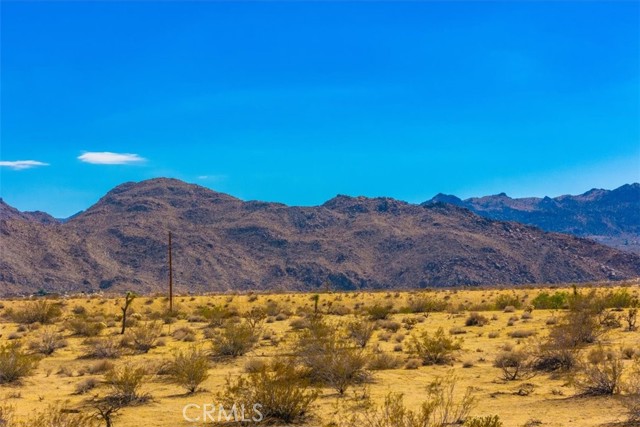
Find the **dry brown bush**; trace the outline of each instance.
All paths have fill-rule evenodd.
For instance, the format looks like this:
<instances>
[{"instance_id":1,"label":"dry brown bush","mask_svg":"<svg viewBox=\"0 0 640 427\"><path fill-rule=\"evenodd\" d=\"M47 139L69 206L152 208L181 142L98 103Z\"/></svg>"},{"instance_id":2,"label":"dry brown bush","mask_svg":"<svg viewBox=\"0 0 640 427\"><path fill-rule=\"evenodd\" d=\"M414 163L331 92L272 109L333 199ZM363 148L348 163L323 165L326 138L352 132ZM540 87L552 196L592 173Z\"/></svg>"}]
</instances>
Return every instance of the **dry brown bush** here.
<instances>
[{"instance_id":1,"label":"dry brown bush","mask_svg":"<svg viewBox=\"0 0 640 427\"><path fill-rule=\"evenodd\" d=\"M67 346L67 343L62 336L56 329L55 327L51 326L52 327L41 328L29 343L29 349L37 353L47 356L51 355L56 350Z\"/></svg>"},{"instance_id":2,"label":"dry brown bush","mask_svg":"<svg viewBox=\"0 0 640 427\"><path fill-rule=\"evenodd\" d=\"M465 326L483 326L489 323L489 319L479 313L475 312L474 312L469 315L465 321Z\"/></svg>"},{"instance_id":3,"label":"dry brown bush","mask_svg":"<svg viewBox=\"0 0 640 427\"><path fill-rule=\"evenodd\" d=\"M450 375L443 379L439 378L427 388L426 399L417 410L407 409L403 401L403 394L389 393L381 406L368 408L342 420L341 427L353 426L372 427L441 427L451 425L461 425L468 417L475 404L475 400L469 388L460 400L455 400L454 395L457 380L454 376Z\"/></svg>"},{"instance_id":4,"label":"dry brown bush","mask_svg":"<svg viewBox=\"0 0 640 427\"><path fill-rule=\"evenodd\" d=\"M590 352L588 356L587 361L583 362L578 366L578 370L574 377L574 383L576 387L582 395L608 395L619 394L623 388L622 379L624 366L619 353L599 347Z\"/></svg>"},{"instance_id":5,"label":"dry brown bush","mask_svg":"<svg viewBox=\"0 0 640 427\"><path fill-rule=\"evenodd\" d=\"M96 338L92 338L85 340L84 344L86 345L87 349L83 356L85 358L108 359L112 359L119 358L122 353L120 342L115 337Z\"/></svg>"},{"instance_id":6,"label":"dry brown bush","mask_svg":"<svg viewBox=\"0 0 640 427\"><path fill-rule=\"evenodd\" d=\"M350 337L359 347L364 348L371 338L374 332L376 327L375 323L363 318L358 318L352 322L347 325L347 329Z\"/></svg>"},{"instance_id":7,"label":"dry brown bush","mask_svg":"<svg viewBox=\"0 0 640 427\"><path fill-rule=\"evenodd\" d=\"M494 366L501 369L503 379L509 381L518 380L531 377L533 373L530 356L527 352L511 350L513 351L504 351L496 356L494 363Z\"/></svg>"},{"instance_id":8,"label":"dry brown bush","mask_svg":"<svg viewBox=\"0 0 640 427\"><path fill-rule=\"evenodd\" d=\"M64 408L60 403L56 405L50 405L42 411L32 415L25 421L20 423L20 427L76 427L80 426L85 427L97 427L99 424L98 420L90 414L85 414Z\"/></svg>"}]
</instances>

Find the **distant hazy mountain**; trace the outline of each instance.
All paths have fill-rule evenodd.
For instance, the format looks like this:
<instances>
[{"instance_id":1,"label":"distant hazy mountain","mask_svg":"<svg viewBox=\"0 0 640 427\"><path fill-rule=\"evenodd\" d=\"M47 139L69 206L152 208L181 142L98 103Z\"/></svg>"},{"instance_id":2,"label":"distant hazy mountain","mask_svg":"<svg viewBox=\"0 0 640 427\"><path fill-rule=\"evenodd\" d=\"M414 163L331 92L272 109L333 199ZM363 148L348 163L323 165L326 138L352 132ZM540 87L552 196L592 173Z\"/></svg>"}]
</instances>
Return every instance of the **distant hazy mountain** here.
<instances>
[{"instance_id":1,"label":"distant hazy mountain","mask_svg":"<svg viewBox=\"0 0 640 427\"><path fill-rule=\"evenodd\" d=\"M640 253L640 183L626 184L614 190L593 189L581 195L573 196L567 195L554 198L511 198L503 193L496 195L462 200L455 196L439 194L422 205L429 205L437 202L450 204L466 208L485 217L498 220L515 221L536 226L548 231L567 233L592 239L616 248Z\"/></svg>"},{"instance_id":2,"label":"distant hazy mountain","mask_svg":"<svg viewBox=\"0 0 640 427\"><path fill-rule=\"evenodd\" d=\"M173 231L175 280L178 292L221 291L231 289L287 289L312 290L329 283L336 289L378 288L410 288L459 285L549 283L600 280L615 280L640 276L640 256L564 234L550 233L518 223L489 220L459 207L439 203L414 205L388 198L337 197L317 207L291 207L277 203L247 202L198 186L171 179L155 179L120 185L108 193L95 205L64 222L40 221L2 203L0 214L0 293L30 293L42 289L52 291L122 291L126 289L149 292L165 289L167 280L167 231Z\"/></svg>"}]
</instances>

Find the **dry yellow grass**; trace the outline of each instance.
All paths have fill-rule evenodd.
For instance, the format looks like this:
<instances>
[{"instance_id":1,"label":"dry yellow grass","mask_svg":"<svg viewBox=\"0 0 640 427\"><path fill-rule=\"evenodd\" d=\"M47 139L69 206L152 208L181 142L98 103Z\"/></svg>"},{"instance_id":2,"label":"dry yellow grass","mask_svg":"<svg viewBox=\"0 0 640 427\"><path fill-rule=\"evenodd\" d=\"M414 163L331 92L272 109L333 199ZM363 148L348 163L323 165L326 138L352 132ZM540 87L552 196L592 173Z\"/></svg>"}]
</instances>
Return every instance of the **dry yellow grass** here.
<instances>
[{"instance_id":1,"label":"dry yellow grass","mask_svg":"<svg viewBox=\"0 0 640 427\"><path fill-rule=\"evenodd\" d=\"M531 319L521 319L523 311L480 310L491 321L485 326L464 326L469 312L451 309L447 312L430 313L409 331L404 327L384 342L384 330L377 329L367 346L368 350L379 344L379 348L408 360L407 345L410 335L425 330L434 331L441 326L447 332L455 327L464 329L462 348L452 366L422 366L417 369L395 369L374 372L372 383L349 389L343 398L330 389L323 389L321 396L313 405L313 415L305 425L328 426L359 408L361 394L368 394L374 403L380 403L389 392L404 393L406 406L416 408L424 398L426 387L438 376L442 376L453 370L458 379L457 392L461 394L470 386L479 400L471 415L498 414L506 426L540 425L552 427L569 426L589 427L623 422L625 414L619 397L575 397L576 391L563 376L556 377L543 373L522 381L502 381L499 369L493 367L493 360L505 345L521 349L531 344L529 340L508 337L509 332L520 330L534 331L539 338L548 334L547 320L559 314L553 310L533 310ZM179 348L186 348L190 343L173 339L172 332L187 325L196 332L196 342L206 347L210 344L202 332L207 323L192 320L198 306L219 305L243 312L275 302L282 310L292 313L285 319L269 318L262 328L272 339L263 339L248 354L227 362L212 362L208 378L202 386L204 391L185 396L184 389L153 376L143 389L154 398L148 403L123 409L115 419L115 427L151 426L170 427L195 425L183 420L183 407L189 403L201 404L215 402L215 393L222 391L227 375L241 375L248 360L274 358L290 353L295 334L289 324L299 310L314 310L311 294L261 294L257 295L218 295L175 298L177 311L183 314L177 322L163 326L163 344L145 354L125 355L113 363L140 363L155 371ZM50 404L58 402L69 408L82 408L87 398L105 390L104 384L82 396L74 393L78 383L92 376L102 381L103 375L90 375L86 370L95 360L80 358L85 351L84 338L73 336L64 328L67 346L42 359L33 376L26 377L21 385L0 385L0 399L14 407L16 418L23 419L37 410L43 410ZM485 308L500 294L514 294L526 305L545 288L527 288L514 290L493 289L392 292L320 293L318 306L321 312L347 310L345 315L327 314L326 318L333 322L348 322L354 318L354 310L378 304L391 304L397 310L406 305L409 299L423 294L447 301L455 308L461 304L468 307ZM121 313L119 308L125 298L89 297L64 298L63 318L55 324L61 329L65 318L72 317L74 307L83 306L89 315L99 314L108 325L99 335L119 335L119 323L108 323ZM615 327L602 338L603 345L616 349L626 347L640 349L640 332L627 332ZM166 298L141 297L133 301L132 308L143 319L166 310ZM4 318L0 324L0 345L19 339L27 343L37 331L19 331L19 325ZM403 319L424 318L424 314L393 313L389 318L404 325ZM3 300L4 311L24 305L23 300ZM533 384L533 391L527 395L518 394L524 383ZM640 286L635 282L625 288L638 297ZM394 338L398 333L406 336L401 344ZM509 318L518 317L512 326L508 326ZM399 343L404 351L393 351ZM604 292L615 288L607 287L598 290Z\"/></svg>"}]
</instances>

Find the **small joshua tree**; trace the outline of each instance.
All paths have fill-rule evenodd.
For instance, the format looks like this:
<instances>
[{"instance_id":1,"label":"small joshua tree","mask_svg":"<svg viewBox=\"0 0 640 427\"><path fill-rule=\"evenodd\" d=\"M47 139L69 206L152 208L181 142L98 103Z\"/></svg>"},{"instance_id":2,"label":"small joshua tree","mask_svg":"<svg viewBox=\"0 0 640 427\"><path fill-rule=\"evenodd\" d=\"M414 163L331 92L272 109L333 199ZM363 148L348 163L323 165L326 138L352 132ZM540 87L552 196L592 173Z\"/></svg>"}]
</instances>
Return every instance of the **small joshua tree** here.
<instances>
[{"instance_id":1,"label":"small joshua tree","mask_svg":"<svg viewBox=\"0 0 640 427\"><path fill-rule=\"evenodd\" d=\"M127 292L125 297L125 301L124 305L121 309L123 314L122 318L122 322L121 335L125 334L126 327L126 323L127 315L129 307L135 298L135 294L131 292Z\"/></svg>"}]
</instances>

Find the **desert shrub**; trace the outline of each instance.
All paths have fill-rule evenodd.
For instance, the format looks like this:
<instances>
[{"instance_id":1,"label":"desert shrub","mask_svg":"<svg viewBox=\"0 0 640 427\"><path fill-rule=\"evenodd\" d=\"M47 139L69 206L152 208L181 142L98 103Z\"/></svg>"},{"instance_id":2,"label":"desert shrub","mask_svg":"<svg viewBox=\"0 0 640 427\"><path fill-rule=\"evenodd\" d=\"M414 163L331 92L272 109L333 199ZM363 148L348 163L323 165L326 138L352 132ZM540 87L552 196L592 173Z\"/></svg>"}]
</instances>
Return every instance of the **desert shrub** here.
<instances>
[{"instance_id":1,"label":"desert shrub","mask_svg":"<svg viewBox=\"0 0 640 427\"><path fill-rule=\"evenodd\" d=\"M29 343L29 349L37 353L47 356L53 354L54 351L67 345L61 334L53 327L47 327L39 330L37 335Z\"/></svg>"},{"instance_id":2,"label":"desert shrub","mask_svg":"<svg viewBox=\"0 0 640 427\"><path fill-rule=\"evenodd\" d=\"M327 311L328 315L329 314L340 316L344 316L352 313L352 310L347 307L344 305L332 305Z\"/></svg>"},{"instance_id":3,"label":"desert shrub","mask_svg":"<svg viewBox=\"0 0 640 427\"><path fill-rule=\"evenodd\" d=\"M50 405L45 409L32 415L25 421L20 423L20 427L75 427L79 426L86 427L98 427L99 423L91 414L85 414L72 410L68 410L59 404L57 405Z\"/></svg>"},{"instance_id":4,"label":"desert shrub","mask_svg":"<svg viewBox=\"0 0 640 427\"><path fill-rule=\"evenodd\" d=\"M263 308L259 307L252 307L249 311L245 313L244 317L246 321L253 329L257 329L260 325L266 318L267 314Z\"/></svg>"},{"instance_id":5,"label":"desert shrub","mask_svg":"<svg viewBox=\"0 0 640 427\"><path fill-rule=\"evenodd\" d=\"M402 320L402 324L406 330L412 330L419 321L418 319L420 318L424 318L424 316L419 316L421 317L404 317Z\"/></svg>"},{"instance_id":6,"label":"desert shrub","mask_svg":"<svg viewBox=\"0 0 640 427\"><path fill-rule=\"evenodd\" d=\"M307 371L307 375L313 383L323 384L335 389L341 396L352 385L368 380L368 373L366 369L366 358L361 347L356 348L352 347L339 337L336 328L327 324L320 318L314 318L308 329L298 332L295 355L297 360Z\"/></svg>"},{"instance_id":7,"label":"desert shrub","mask_svg":"<svg viewBox=\"0 0 640 427\"><path fill-rule=\"evenodd\" d=\"M411 358L410 360L409 358L405 364L404 368L410 370L418 369L422 364L422 360L421 359Z\"/></svg>"},{"instance_id":8,"label":"desert shrub","mask_svg":"<svg viewBox=\"0 0 640 427\"><path fill-rule=\"evenodd\" d=\"M76 305L71 309L72 313L79 316L83 316L87 315L87 308L81 305Z\"/></svg>"},{"instance_id":9,"label":"desert shrub","mask_svg":"<svg viewBox=\"0 0 640 427\"><path fill-rule=\"evenodd\" d=\"M554 318L546 323L552 327L547 338L540 342L535 352L534 368L538 370L551 371L561 370L567 371L575 367L577 362L577 357L582 347L596 341L603 331L598 319L598 315L601 311L597 304L592 303L596 295L592 292L586 297L575 290L568 298L569 311L560 319Z\"/></svg>"},{"instance_id":10,"label":"desert shrub","mask_svg":"<svg viewBox=\"0 0 640 427\"><path fill-rule=\"evenodd\" d=\"M375 323L372 322L365 319L360 318L352 322L347 325L347 329L350 337L359 347L364 348L371 338L375 329Z\"/></svg>"},{"instance_id":11,"label":"desert shrub","mask_svg":"<svg viewBox=\"0 0 640 427\"><path fill-rule=\"evenodd\" d=\"M114 365L111 361L105 360L101 360L87 367L86 370L89 374L95 375L98 374L102 374L110 370L114 367Z\"/></svg>"},{"instance_id":12,"label":"desert shrub","mask_svg":"<svg viewBox=\"0 0 640 427\"><path fill-rule=\"evenodd\" d=\"M465 325L468 326L482 326L486 325L489 321L489 319L477 312L474 312L469 315L465 321Z\"/></svg>"},{"instance_id":13,"label":"desert shrub","mask_svg":"<svg viewBox=\"0 0 640 427\"><path fill-rule=\"evenodd\" d=\"M268 301L266 304L264 309L267 316L271 316L274 317L278 315L282 310L279 304L275 301Z\"/></svg>"},{"instance_id":14,"label":"desert shrub","mask_svg":"<svg viewBox=\"0 0 640 427\"><path fill-rule=\"evenodd\" d=\"M503 425L498 415L490 415L483 417L472 417L465 421L464 427L502 427Z\"/></svg>"},{"instance_id":15,"label":"desert shrub","mask_svg":"<svg viewBox=\"0 0 640 427\"><path fill-rule=\"evenodd\" d=\"M26 353L20 348L19 344L13 343L0 346L0 384L16 383L20 381L23 377L31 375L37 366L39 359L34 356Z\"/></svg>"},{"instance_id":16,"label":"desert shrub","mask_svg":"<svg viewBox=\"0 0 640 427\"><path fill-rule=\"evenodd\" d=\"M17 309L13 310L7 310L6 313L11 320L17 323L32 324L32 323L51 324L62 315L61 304L48 301L49 300L40 300L33 302L29 302Z\"/></svg>"},{"instance_id":17,"label":"desert shrub","mask_svg":"<svg viewBox=\"0 0 640 427\"><path fill-rule=\"evenodd\" d=\"M208 378L209 361L207 355L200 349L196 347L192 347L184 351L178 351L173 357L166 367L166 371L169 381L186 389L188 393L193 393L197 390L198 386Z\"/></svg>"},{"instance_id":18,"label":"desert shrub","mask_svg":"<svg viewBox=\"0 0 640 427\"><path fill-rule=\"evenodd\" d=\"M501 370L503 379L509 381L517 380L530 377L532 373L531 364L531 357L527 352L511 350L513 351L505 351L497 355L493 365Z\"/></svg>"},{"instance_id":19,"label":"desert shrub","mask_svg":"<svg viewBox=\"0 0 640 427\"><path fill-rule=\"evenodd\" d=\"M265 366L261 369L235 379L229 375L224 392L219 395L219 399L230 406L250 408L257 403L261 405L260 410L264 421L273 422L290 423L302 421L308 416L311 404L316 400L319 394L317 390L311 388L303 372L290 360L279 360Z\"/></svg>"},{"instance_id":20,"label":"desert shrub","mask_svg":"<svg viewBox=\"0 0 640 427\"><path fill-rule=\"evenodd\" d=\"M620 317L612 311L604 310L599 315L598 320L600 325L605 328L612 329L621 327L622 325Z\"/></svg>"},{"instance_id":21,"label":"desert shrub","mask_svg":"<svg viewBox=\"0 0 640 427\"><path fill-rule=\"evenodd\" d=\"M10 427L14 426L13 418L15 411L13 407L5 403L0 403L0 427Z\"/></svg>"},{"instance_id":22,"label":"desert shrub","mask_svg":"<svg viewBox=\"0 0 640 427\"><path fill-rule=\"evenodd\" d=\"M194 330L189 327L185 326L175 330L172 334L173 338L179 341L190 342L194 342L196 339L196 334Z\"/></svg>"},{"instance_id":23,"label":"desert shrub","mask_svg":"<svg viewBox=\"0 0 640 427\"><path fill-rule=\"evenodd\" d=\"M533 354L532 367L534 370L547 372L564 371L564 372L572 370L576 365L579 352L577 349L563 347L552 341L540 342L535 349Z\"/></svg>"},{"instance_id":24,"label":"desert shrub","mask_svg":"<svg viewBox=\"0 0 640 427\"><path fill-rule=\"evenodd\" d=\"M561 370L568 371L576 366L578 354L583 346L595 342L603 332L602 328L598 320L598 314L601 310L591 300L596 297L591 293L586 297L576 292L569 299L570 310L553 325L547 338L538 345L533 365L536 370L551 371Z\"/></svg>"},{"instance_id":25,"label":"desert shrub","mask_svg":"<svg viewBox=\"0 0 640 427\"><path fill-rule=\"evenodd\" d=\"M564 308L568 305L568 301L569 293L561 291L557 291L553 294L549 294L548 292L542 292L535 297L531 302L534 308L539 309L559 309Z\"/></svg>"},{"instance_id":26,"label":"desert shrub","mask_svg":"<svg viewBox=\"0 0 640 427\"><path fill-rule=\"evenodd\" d=\"M629 424L634 425L640 425L640 394L634 394L636 395L631 395L626 398L623 403L627 410L627 415Z\"/></svg>"},{"instance_id":27,"label":"desert shrub","mask_svg":"<svg viewBox=\"0 0 640 427\"><path fill-rule=\"evenodd\" d=\"M289 323L290 327L294 330L299 330L303 329L308 328L310 323L309 319L302 317L301 318L291 319Z\"/></svg>"},{"instance_id":28,"label":"desert shrub","mask_svg":"<svg viewBox=\"0 0 640 427\"><path fill-rule=\"evenodd\" d=\"M75 389L75 394L80 395L85 394L90 391L97 387L99 385L99 381L95 378L91 377L90 378L86 378L77 383Z\"/></svg>"},{"instance_id":29,"label":"desert shrub","mask_svg":"<svg viewBox=\"0 0 640 427\"><path fill-rule=\"evenodd\" d=\"M321 383L334 389L341 395L352 385L361 383L369 379L369 374L366 369L367 363L367 359L362 349L350 347L340 342L333 345L323 357L321 357L322 365L315 365L310 372L312 378L316 379Z\"/></svg>"},{"instance_id":30,"label":"desert shrub","mask_svg":"<svg viewBox=\"0 0 640 427\"><path fill-rule=\"evenodd\" d=\"M203 317L208 321L210 326L215 327L220 327L224 325L225 321L229 319L235 315L227 309L221 306L213 305L215 306L210 306L200 307L198 310L198 314Z\"/></svg>"},{"instance_id":31,"label":"desert shrub","mask_svg":"<svg viewBox=\"0 0 640 427\"><path fill-rule=\"evenodd\" d=\"M636 354L640 357L640 351L633 347L625 347L621 349L621 354L624 359L632 360Z\"/></svg>"},{"instance_id":32,"label":"desert shrub","mask_svg":"<svg viewBox=\"0 0 640 427\"><path fill-rule=\"evenodd\" d=\"M409 300L406 307L404 307L399 311L406 313L420 313L441 312L446 310L448 306L447 302L442 300L438 300L434 298L426 296L418 296Z\"/></svg>"},{"instance_id":33,"label":"desert shrub","mask_svg":"<svg viewBox=\"0 0 640 427\"><path fill-rule=\"evenodd\" d=\"M598 337L602 334L602 330L597 318L589 312L579 312L571 311L564 316L551 330L548 337L559 345L568 348L572 348L579 347L586 344L591 344L595 342Z\"/></svg>"},{"instance_id":34,"label":"desert shrub","mask_svg":"<svg viewBox=\"0 0 640 427\"><path fill-rule=\"evenodd\" d=\"M239 323L228 321L224 326L221 331L217 331L211 339L213 350L213 355L218 358L231 357L237 357L245 354L253 348L259 342L259 334L247 323Z\"/></svg>"},{"instance_id":35,"label":"desert shrub","mask_svg":"<svg viewBox=\"0 0 640 427\"><path fill-rule=\"evenodd\" d=\"M630 294L627 289L619 289L617 290L611 291L601 297L600 298L600 303L603 308L621 309L626 308L632 307L638 304L637 298Z\"/></svg>"},{"instance_id":36,"label":"desert shrub","mask_svg":"<svg viewBox=\"0 0 640 427\"><path fill-rule=\"evenodd\" d=\"M87 349L83 356L85 358L108 359L114 359L120 357L122 353L122 350L118 341L113 337L107 337L103 338L99 338L89 339L85 341Z\"/></svg>"},{"instance_id":37,"label":"desert shrub","mask_svg":"<svg viewBox=\"0 0 640 427\"><path fill-rule=\"evenodd\" d=\"M376 370L386 370L395 369L402 365L402 360L398 357L390 353L378 351L369 357L367 364L368 369L375 371Z\"/></svg>"},{"instance_id":38,"label":"desert shrub","mask_svg":"<svg viewBox=\"0 0 640 427\"><path fill-rule=\"evenodd\" d=\"M626 315L624 319L627 323L627 325L626 330L632 332L630 331L635 331L637 328L636 323L637 325L637 319L638 309L636 308L629 308Z\"/></svg>"},{"instance_id":39,"label":"desert shrub","mask_svg":"<svg viewBox=\"0 0 640 427\"><path fill-rule=\"evenodd\" d=\"M366 311L369 316L371 320L384 320L388 318L392 311L392 305L387 305L375 304L372 306L367 308Z\"/></svg>"},{"instance_id":40,"label":"desert shrub","mask_svg":"<svg viewBox=\"0 0 640 427\"><path fill-rule=\"evenodd\" d=\"M424 365L437 364L445 364L449 363L453 360L455 352L461 349L461 340L452 338L445 335L443 328L439 328L432 336L426 330L419 336L414 335L410 347L412 352L422 359Z\"/></svg>"},{"instance_id":41,"label":"desert shrub","mask_svg":"<svg viewBox=\"0 0 640 427\"><path fill-rule=\"evenodd\" d=\"M105 382L110 387L112 392L109 396L126 404L139 403L143 402L149 398L149 396L141 393L141 389L146 380L147 372L144 367L135 365L130 363L124 363L119 366L114 367L105 374Z\"/></svg>"},{"instance_id":42,"label":"desert shrub","mask_svg":"<svg viewBox=\"0 0 640 427\"><path fill-rule=\"evenodd\" d=\"M514 294L504 294L504 293L497 296L494 302L495 307L499 310L503 310L507 307L510 306L518 309L522 307L522 304L519 298Z\"/></svg>"},{"instance_id":43,"label":"desert shrub","mask_svg":"<svg viewBox=\"0 0 640 427\"><path fill-rule=\"evenodd\" d=\"M395 321L389 320L379 320L377 323L378 326L383 329L394 333L398 331L401 327L401 324Z\"/></svg>"},{"instance_id":44,"label":"desert shrub","mask_svg":"<svg viewBox=\"0 0 640 427\"><path fill-rule=\"evenodd\" d=\"M462 327L453 327L449 329L449 334L454 335L459 335L466 334L467 332L467 330Z\"/></svg>"},{"instance_id":45,"label":"desert shrub","mask_svg":"<svg viewBox=\"0 0 640 427\"><path fill-rule=\"evenodd\" d=\"M574 378L574 384L581 394L586 395L611 395L620 393L622 386L622 378L624 365L618 353L598 347L590 352L588 356L588 360L580 364L578 371Z\"/></svg>"},{"instance_id":46,"label":"desert shrub","mask_svg":"<svg viewBox=\"0 0 640 427\"><path fill-rule=\"evenodd\" d=\"M552 316L553 317L548 318L545 322L546 325L551 326L556 325L558 323L558 319L557 318Z\"/></svg>"},{"instance_id":47,"label":"desert shrub","mask_svg":"<svg viewBox=\"0 0 640 427\"><path fill-rule=\"evenodd\" d=\"M386 396L382 405L378 407L371 407L347 417L340 425L344 426L381 427L440 427L448 425L459 425L467 418L476 401L469 388L459 402L453 397L457 380L453 376L449 376L444 379L439 378L427 388L426 399L417 410L407 409L404 404L402 394L391 393Z\"/></svg>"},{"instance_id":48,"label":"desert shrub","mask_svg":"<svg viewBox=\"0 0 640 427\"><path fill-rule=\"evenodd\" d=\"M141 323L130 329L127 333L128 334L124 341L127 346L130 347L139 352L146 353L151 349L157 346L160 337L162 332L163 323L159 321L153 321L149 322Z\"/></svg>"},{"instance_id":49,"label":"desert shrub","mask_svg":"<svg viewBox=\"0 0 640 427\"><path fill-rule=\"evenodd\" d=\"M244 371L248 373L255 372L259 371L265 368L266 364L267 363L263 360L259 359L251 359L247 360L244 366Z\"/></svg>"},{"instance_id":50,"label":"desert shrub","mask_svg":"<svg viewBox=\"0 0 640 427\"><path fill-rule=\"evenodd\" d=\"M626 390L627 395L623 403L627 410L628 422L633 425L640 425L640 358L636 358L631 372L629 376L628 384L626 384Z\"/></svg>"},{"instance_id":51,"label":"desert shrub","mask_svg":"<svg viewBox=\"0 0 640 427\"><path fill-rule=\"evenodd\" d=\"M522 339L523 338L528 338L532 336L536 335L536 331L532 330L516 330L508 333L507 335L512 338Z\"/></svg>"},{"instance_id":52,"label":"desert shrub","mask_svg":"<svg viewBox=\"0 0 640 427\"><path fill-rule=\"evenodd\" d=\"M391 332L383 331L379 333L378 336L379 341L383 341L387 342L391 339L392 335Z\"/></svg>"},{"instance_id":53,"label":"desert shrub","mask_svg":"<svg viewBox=\"0 0 640 427\"><path fill-rule=\"evenodd\" d=\"M65 325L67 329L71 331L73 335L81 336L86 337L94 337L100 334L100 332L107 326L101 322L96 322L90 321L86 318L82 317L75 317L75 318L68 320Z\"/></svg>"}]
</instances>

